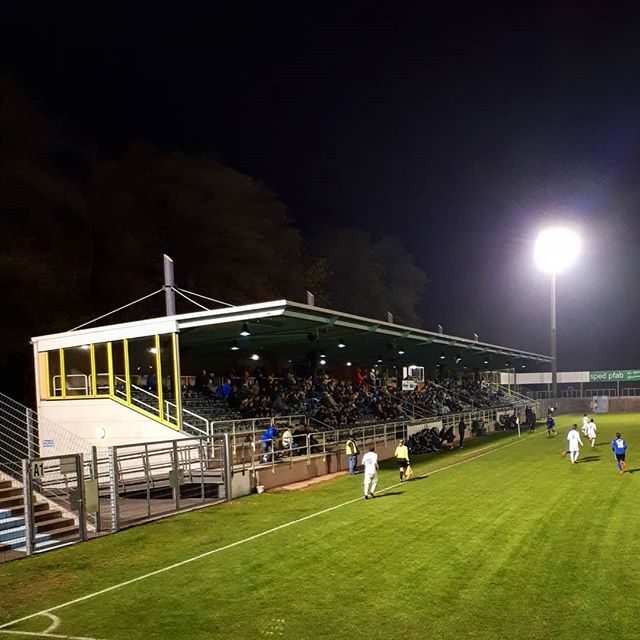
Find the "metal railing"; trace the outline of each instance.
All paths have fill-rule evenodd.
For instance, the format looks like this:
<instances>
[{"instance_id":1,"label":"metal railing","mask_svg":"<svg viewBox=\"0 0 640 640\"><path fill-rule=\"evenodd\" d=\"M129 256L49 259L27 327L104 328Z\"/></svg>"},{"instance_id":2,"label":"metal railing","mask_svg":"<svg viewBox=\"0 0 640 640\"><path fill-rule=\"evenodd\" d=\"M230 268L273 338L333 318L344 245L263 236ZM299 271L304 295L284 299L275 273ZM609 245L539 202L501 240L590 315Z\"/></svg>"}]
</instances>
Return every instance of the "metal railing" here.
<instances>
[{"instance_id":1,"label":"metal railing","mask_svg":"<svg viewBox=\"0 0 640 640\"><path fill-rule=\"evenodd\" d=\"M368 425L354 425L345 428L311 431L307 428L297 429L286 434L286 430L280 431L274 440L262 440L262 434L246 432L242 434L233 434L230 439L232 464L238 466L243 471L271 467L274 472L279 465L287 464L292 465L295 460L306 459L309 464L314 455L325 457L341 450L350 434L364 447L370 445L386 444L407 437L408 431L414 432L433 427L455 428L462 418L467 424L467 428L476 420L482 422L488 432L494 431L501 415L515 413L522 416L526 407L530 408L539 416L541 406L530 401L514 405L507 405L501 408L482 409L415 420L409 419L376 423Z\"/></svg>"},{"instance_id":2,"label":"metal railing","mask_svg":"<svg viewBox=\"0 0 640 640\"><path fill-rule=\"evenodd\" d=\"M229 435L217 437L204 437L114 446L109 448L107 457L98 461L101 511L101 525L104 530L116 531L125 526L202 505L229 500L231 496L231 476L228 454Z\"/></svg>"},{"instance_id":3,"label":"metal railing","mask_svg":"<svg viewBox=\"0 0 640 640\"><path fill-rule=\"evenodd\" d=\"M68 452L81 453L87 457L91 454L91 444L53 421L40 417L35 411L0 392L0 469L18 480L22 478L21 460L25 458L31 458L55 452L57 450Z\"/></svg>"}]
</instances>

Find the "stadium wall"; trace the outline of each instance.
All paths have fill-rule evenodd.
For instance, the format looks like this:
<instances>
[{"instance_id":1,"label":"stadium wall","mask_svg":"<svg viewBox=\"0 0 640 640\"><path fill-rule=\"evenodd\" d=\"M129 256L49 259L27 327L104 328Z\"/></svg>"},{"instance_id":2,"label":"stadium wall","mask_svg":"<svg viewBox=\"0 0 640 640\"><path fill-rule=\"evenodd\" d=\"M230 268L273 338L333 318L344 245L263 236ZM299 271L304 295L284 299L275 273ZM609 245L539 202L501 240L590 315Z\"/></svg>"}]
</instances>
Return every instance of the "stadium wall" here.
<instances>
[{"instance_id":1,"label":"stadium wall","mask_svg":"<svg viewBox=\"0 0 640 640\"><path fill-rule=\"evenodd\" d=\"M56 455L70 452L63 449L63 443L57 443L54 426L58 425L92 445L100 448L134 443L180 439L186 436L109 399L76 399L71 402L42 400L39 404L39 415L41 419L39 426L39 433L42 455ZM50 432L47 421L54 423Z\"/></svg>"},{"instance_id":2,"label":"stadium wall","mask_svg":"<svg viewBox=\"0 0 640 640\"><path fill-rule=\"evenodd\" d=\"M305 457L294 461L289 465L279 465L273 468L258 469L255 473L255 486L263 486L267 489L272 489L277 487L310 479L348 469L348 460L344 451L337 451L321 456L313 457L309 460ZM380 460L392 458L397 444L393 441L386 444L376 444L376 450ZM361 451L358 457L360 461L366 451Z\"/></svg>"},{"instance_id":3,"label":"stadium wall","mask_svg":"<svg viewBox=\"0 0 640 640\"><path fill-rule=\"evenodd\" d=\"M591 399L587 398L561 398L553 400L543 400L539 401L541 406L541 413L539 417L545 417L548 407L552 406L556 408L558 413L592 413L593 409ZM640 397L631 397L609 397L609 413L617 413L640 412Z\"/></svg>"}]
</instances>

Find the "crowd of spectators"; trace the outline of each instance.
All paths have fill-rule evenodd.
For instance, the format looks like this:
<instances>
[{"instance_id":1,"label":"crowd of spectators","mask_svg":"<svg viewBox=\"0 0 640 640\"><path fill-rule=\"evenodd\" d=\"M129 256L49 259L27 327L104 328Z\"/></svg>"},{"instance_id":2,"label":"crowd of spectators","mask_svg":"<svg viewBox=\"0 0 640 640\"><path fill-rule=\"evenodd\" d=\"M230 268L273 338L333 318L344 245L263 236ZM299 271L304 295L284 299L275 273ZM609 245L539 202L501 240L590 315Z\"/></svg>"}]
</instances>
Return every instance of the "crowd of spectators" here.
<instances>
[{"instance_id":1,"label":"crowd of spectators","mask_svg":"<svg viewBox=\"0 0 640 640\"><path fill-rule=\"evenodd\" d=\"M252 372L247 370L241 376L233 373L227 377L219 378L203 370L196 378L194 384L183 389L184 397L207 397L224 403L235 417L245 419L291 415L304 415L330 427L342 427L369 422L385 421L410 417L429 417L464 411L473 408L489 408L505 402L505 395L480 381L461 382L448 378L428 382L412 390L404 391L393 385L383 384L383 380L372 377L357 368L352 380L335 380L325 373L317 373L313 376L297 377L290 371L273 372L267 373L258 368Z\"/></svg>"}]
</instances>

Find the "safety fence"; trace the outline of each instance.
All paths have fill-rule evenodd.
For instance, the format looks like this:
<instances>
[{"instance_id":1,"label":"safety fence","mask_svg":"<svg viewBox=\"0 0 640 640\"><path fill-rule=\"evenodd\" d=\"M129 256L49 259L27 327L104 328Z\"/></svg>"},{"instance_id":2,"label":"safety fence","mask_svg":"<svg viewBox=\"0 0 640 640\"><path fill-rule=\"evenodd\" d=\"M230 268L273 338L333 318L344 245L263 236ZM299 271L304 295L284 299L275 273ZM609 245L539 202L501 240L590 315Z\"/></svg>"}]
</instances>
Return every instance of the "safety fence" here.
<instances>
[{"instance_id":1,"label":"safety fence","mask_svg":"<svg viewBox=\"0 0 640 640\"><path fill-rule=\"evenodd\" d=\"M245 472L271 467L275 471L279 465L292 465L296 460L306 459L309 464L313 456L325 457L343 449L348 438L353 437L362 450L371 445L385 445L427 429L455 429L462 420L466 423L468 438L510 427L507 419L515 414L524 425L524 412L527 407L539 415L540 407L538 403L524 402L518 404L427 418L403 420L365 425L355 425L341 429L311 430L305 424L292 428L286 423L273 436L257 425L250 431L230 433L230 457L235 469ZM478 423L477 433L472 433L472 423Z\"/></svg>"}]
</instances>

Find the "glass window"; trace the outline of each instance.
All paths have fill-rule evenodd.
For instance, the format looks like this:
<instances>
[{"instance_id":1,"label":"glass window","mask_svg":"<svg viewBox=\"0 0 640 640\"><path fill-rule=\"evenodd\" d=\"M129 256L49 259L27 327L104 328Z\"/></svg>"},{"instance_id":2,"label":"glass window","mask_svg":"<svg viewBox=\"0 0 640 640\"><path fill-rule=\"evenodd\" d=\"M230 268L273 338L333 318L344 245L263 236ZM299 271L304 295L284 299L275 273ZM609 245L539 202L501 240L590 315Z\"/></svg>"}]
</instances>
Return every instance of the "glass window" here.
<instances>
[{"instance_id":1,"label":"glass window","mask_svg":"<svg viewBox=\"0 0 640 640\"><path fill-rule=\"evenodd\" d=\"M131 392L131 401L133 405L157 415L159 410L157 397L158 385L156 369L156 352L155 335L146 337L129 339L128 346Z\"/></svg>"},{"instance_id":2,"label":"glass window","mask_svg":"<svg viewBox=\"0 0 640 640\"><path fill-rule=\"evenodd\" d=\"M114 392L116 396L125 400L127 399L126 380L126 362L125 347L126 343L123 339L122 341L112 342L112 354L114 377Z\"/></svg>"},{"instance_id":3,"label":"glass window","mask_svg":"<svg viewBox=\"0 0 640 640\"><path fill-rule=\"evenodd\" d=\"M58 350L47 352L48 360L49 393L50 397L62 397L62 382L60 372L61 372L60 363L60 354Z\"/></svg>"},{"instance_id":4,"label":"glass window","mask_svg":"<svg viewBox=\"0 0 640 640\"><path fill-rule=\"evenodd\" d=\"M49 357L49 352L38 352L39 387L40 398L44 399L49 398L51 394L50 390L49 367L48 363Z\"/></svg>"},{"instance_id":5,"label":"glass window","mask_svg":"<svg viewBox=\"0 0 640 640\"><path fill-rule=\"evenodd\" d=\"M108 358L107 343L99 343L94 345L94 351L96 374L96 391L98 395L109 395L109 377Z\"/></svg>"},{"instance_id":6,"label":"glass window","mask_svg":"<svg viewBox=\"0 0 640 640\"><path fill-rule=\"evenodd\" d=\"M159 337L160 346L162 385L164 406L164 419L173 424L178 424L176 400L175 371L173 353L173 334L164 334Z\"/></svg>"},{"instance_id":7,"label":"glass window","mask_svg":"<svg viewBox=\"0 0 640 640\"><path fill-rule=\"evenodd\" d=\"M91 391L91 357L89 344L76 347L64 348L65 388L67 397L82 396L90 395Z\"/></svg>"}]
</instances>

